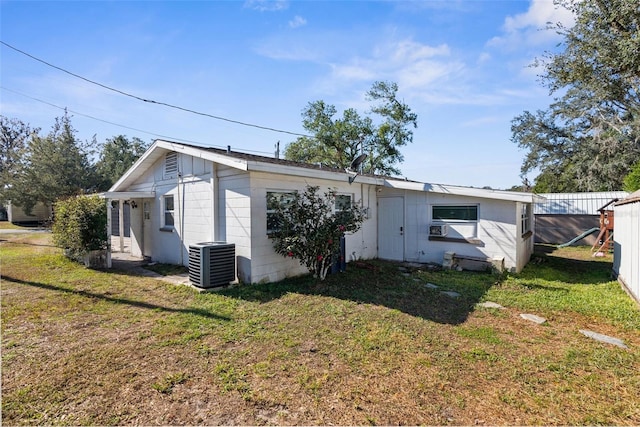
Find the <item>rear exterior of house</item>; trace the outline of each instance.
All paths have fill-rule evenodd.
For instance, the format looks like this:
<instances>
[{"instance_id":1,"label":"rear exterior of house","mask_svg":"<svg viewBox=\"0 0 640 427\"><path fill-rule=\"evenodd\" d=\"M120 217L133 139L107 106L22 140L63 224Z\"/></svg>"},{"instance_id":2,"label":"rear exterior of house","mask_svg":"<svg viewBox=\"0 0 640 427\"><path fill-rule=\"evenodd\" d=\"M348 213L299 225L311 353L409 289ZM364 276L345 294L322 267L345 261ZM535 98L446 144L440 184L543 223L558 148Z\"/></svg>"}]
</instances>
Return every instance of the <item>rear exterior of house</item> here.
<instances>
[{"instance_id":1,"label":"rear exterior of house","mask_svg":"<svg viewBox=\"0 0 640 427\"><path fill-rule=\"evenodd\" d=\"M613 271L618 280L635 300L640 304L640 189L626 198L620 201L614 205L614 213L615 217L614 230L614 256Z\"/></svg>"},{"instance_id":2,"label":"rear exterior of house","mask_svg":"<svg viewBox=\"0 0 640 427\"><path fill-rule=\"evenodd\" d=\"M470 260L503 265L505 269L519 273L527 263L534 249L533 236L532 195L462 187L414 183L390 180L378 194L378 236L379 242L378 257L402 261L442 264L446 253L453 253L459 263L468 265ZM393 224L394 218L403 218L404 224ZM394 236L394 231L403 226L402 231Z\"/></svg>"},{"instance_id":3,"label":"rear exterior of house","mask_svg":"<svg viewBox=\"0 0 640 427\"><path fill-rule=\"evenodd\" d=\"M201 242L226 242L235 244L237 278L244 283L270 282L307 272L296 260L282 257L273 250L268 228L269 209L268 196L285 197L292 192L303 191L307 185L319 186L321 191L334 190L343 202L359 203L365 209L366 217L359 231L346 236L346 260L381 258L400 261L443 263L446 251L457 256L483 260L502 259L506 269L519 272L530 257L533 247L532 194L499 192L461 187L432 185L372 176L359 176L350 184L353 173L223 150L162 141L157 141L105 195L109 200L128 201L130 206L131 252L134 256L147 257L157 262L188 265L189 246ZM433 226L446 231L445 235L433 235Z\"/></svg>"}]
</instances>

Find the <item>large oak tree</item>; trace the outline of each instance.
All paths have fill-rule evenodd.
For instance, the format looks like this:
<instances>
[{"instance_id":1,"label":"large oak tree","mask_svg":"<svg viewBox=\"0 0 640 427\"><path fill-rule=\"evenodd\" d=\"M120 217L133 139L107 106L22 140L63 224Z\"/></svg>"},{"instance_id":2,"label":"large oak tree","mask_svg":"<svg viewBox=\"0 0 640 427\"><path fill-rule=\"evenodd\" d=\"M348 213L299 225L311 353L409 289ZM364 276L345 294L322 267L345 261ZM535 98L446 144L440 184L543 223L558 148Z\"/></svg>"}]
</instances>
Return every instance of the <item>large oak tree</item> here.
<instances>
[{"instance_id":1,"label":"large oak tree","mask_svg":"<svg viewBox=\"0 0 640 427\"><path fill-rule=\"evenodd\" d=\"M321 163L326 166L344 169L350 166L353 159L362 153L368 155L362 166L362 172L385 175L400 174L397 165L404 160L399 148L413 142L413 129L417 127L417 115L404 103L397 99L398 86L394 83L380 81L375 83L367 93L367 100L373 103L370 115L362 116L355 109L349 108L342 113L342 117L337 117L337 108L321 100L309 103L303 111L303 126L312 136L299 138L286 147L285 154L286 159L310 163Z\"/></svg>"},{"instance_id":2,"label":"large oak tree","mask_svg":"<svg viewBox=\"0 0 640 427\"><path fill-rule=\"evenodd\" d=\"M512 120L512 140L527 151L521 170L523 176L537 169L540 173L535 181L534 191L544 192L620 190L624 178L640 158L640 5L637 0L607 0L581 1L565 0L558 3L574 12L576 23L571 27L555 24L556 31L563 36L560 53L543 55L535 64L545 66L542 81L556 97L547 110L533 112L526 111Z\"/></svg>"}]
</instances>

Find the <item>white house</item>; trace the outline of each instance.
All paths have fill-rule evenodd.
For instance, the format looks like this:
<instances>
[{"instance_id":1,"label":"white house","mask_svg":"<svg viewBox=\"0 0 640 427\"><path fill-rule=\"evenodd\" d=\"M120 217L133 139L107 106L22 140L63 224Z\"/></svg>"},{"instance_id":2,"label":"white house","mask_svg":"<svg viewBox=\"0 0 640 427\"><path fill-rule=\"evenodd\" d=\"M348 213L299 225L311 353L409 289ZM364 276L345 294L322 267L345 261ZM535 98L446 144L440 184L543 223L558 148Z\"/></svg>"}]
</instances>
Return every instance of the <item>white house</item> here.
<instances>
[{"instance_id":1,"label":"white house","mask_svg":"<svg viewBox=\"0 0 640 427\"><path fill-rule=\"evenodd\" d=\"M640 303L640 189L614 205L614 256L613 271L618 280L634 298L634 299Z\"/></svg>"},{"instance_id":2,"label":"white house","mask_svg":"<svg viewBox=\"0 0 640 427\"><path fill-rule=\"evenodd\" d=\"M346 260L377 258L400 261L444 263L446 256L448 262L492 261L512 271L521 271L533 252L533 204L538 197L531 194L422 183L399 179L365 175L354 178L354 173L312 165L224 150L158 140L147 151L104 195L110 200L129 201L131 208L131 255L148 257L157 262L187 265L189 245L209 241L223 241L235 244L238 279L246 283L278 280L307 272L296 260L283 258L273 250L267 225L270 212L267 203L268 195L284 196L288 193L304 190L307 185L315 185L323 189L334 189L343 202L351 201L362 205L368 214L360 230L346 237Z\"/></svg>"}]
</instances>

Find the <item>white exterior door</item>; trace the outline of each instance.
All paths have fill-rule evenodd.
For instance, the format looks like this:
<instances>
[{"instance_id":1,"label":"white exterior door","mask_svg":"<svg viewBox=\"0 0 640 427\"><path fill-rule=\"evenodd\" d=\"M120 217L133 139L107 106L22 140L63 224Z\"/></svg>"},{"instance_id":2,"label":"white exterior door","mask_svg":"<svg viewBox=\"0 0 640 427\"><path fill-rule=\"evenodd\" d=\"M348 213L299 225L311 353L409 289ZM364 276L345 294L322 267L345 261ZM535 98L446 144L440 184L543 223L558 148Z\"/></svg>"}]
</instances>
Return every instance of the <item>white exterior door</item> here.
<instances>
[{"instance_id":1,"label":"white exterior door","mask_svg":"<svg viewBox=\"0 0 640 427\"><path fill-rule=\"evenodd\" d=\"M378 257L382 259L400 261L404 261L404 201L403 197L387 197L378 199Z\"/></svg>"},{"instance_id":2,"label":"white exterior door","mask_svg":"<svg viewBox=\"0 0 640 427\"><path fill-rule=\"evenodd\" d=\"M152 230L153 230L151 217L152 219L153 201L150 199L145 199L143 202L143 221L142 240L143 238L142 247L142 255L145 257L152 257Z\"/></svg>"}]
</instances>

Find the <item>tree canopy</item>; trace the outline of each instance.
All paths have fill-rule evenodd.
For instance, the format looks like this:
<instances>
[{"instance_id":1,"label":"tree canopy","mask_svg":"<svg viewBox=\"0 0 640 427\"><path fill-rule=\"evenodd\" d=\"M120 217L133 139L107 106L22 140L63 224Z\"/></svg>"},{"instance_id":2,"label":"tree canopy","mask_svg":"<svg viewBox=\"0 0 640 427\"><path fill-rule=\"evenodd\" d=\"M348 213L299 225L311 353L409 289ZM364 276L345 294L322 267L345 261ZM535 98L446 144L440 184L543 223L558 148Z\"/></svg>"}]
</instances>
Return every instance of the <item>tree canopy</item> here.
<instances>
[{"instance_id":1,"label":"tree canopy","mask_svg":"<svg viewBox=\"0 0 640 427\"><path fill-rule=\"evenodd\" d=\"M146 144L136 137L131 140L122 135L108 139L103 146L97 161L93 162L98 144L94 137L92 141L82 142L77 137L69 116L65 112L64 116L56 118L51 130L46 136L41 136L38 129L34 130L19 120L0 116L1 143L0 150L0 202L11 200L12 204L20 206L29 214L38 201L50 205L59 200L72 196L106 190L129 168L146 149Z\"/></svg>"},{"instance_id":2,"label":"tree canopy","mask_svg":"<svg viewBox=\"0 0 640 427\"><path fill-rule=\"evenodd\" d=\"M581 1L565 0L557 3L573 12L576 19L575 25L571 27L555 24L556 31L563 36L562 51L554 54L548 53L534 63L544 67L542 82L557 97L547 110L533 113L526 111L512 120L512 140L527 151L521 170L523 177L538 169L540 173L535 180L534 190L540 192L620 190L623 179L630 171L633 164L640 160L640 29L640 4L635 0L611 0Z\"/></svg>"},{"instance_id":3,"label":"tree canopy","mask_svg":"<svg viewBox=\"0 0 640 427\"><path fill-rule=\"evenodd\" d=\"M17 178L22 168L23 164L24 156L28 146L28 142L33 132L38 133L37 129L32 131L28 125L17 119L10 119L0 115L0 204L10 199L10 194L11 185Z\"/></svg>"},{"instance_id":4,"label":"tree canopy","mask_svg":"<svg viewBox=\"0 0 640 427\"><path fill-rule=\"evenodd\" d=\"M404 160L399 148L413 142L413 129L417 127L417 115L404 103L397 99L398 87L396 83L377 81L366 94L366 99L374 104L370 111L370 115L362 116L353 108L345 109L341 118L336 118L337 108L321 100L309 103L303 111L303 128L313 135L299 138L285 148L285 159L310 163L321 163L328 166L343 169L349 167L353 159L363 153L368 155L362 167L363 173L372 173L385 175L400 174L397 164ZM373 117L377 117L380 123L374 123Z\"/></svg>"},{"instance_id":5,"label":"tree canopy","mask_svg":"<svg viewBox=\"0 0 640 427\"><path fill-rule=\"evenodd\" d=\"M147 149L148 145L139 138L133 137L130 141L125 135L119 135L112 138L107 139L102 147L101 151L100 158L96 164L96 170L101 179L100 190L106 190L112 186Z\"/></svg>"},{"instance_id":6,"label":"tree canopy","mask_svg":"<svg viewBox=\"0 0 640 427\"><path fill-rule=\"evenodd\" d=\"M69 116L65 114L62 118L55 118L55 123L48 135L43 137L37 134L32 134L22 158L20 168L10 184L8 195L14 204L23 207L28 214L38 201L49 205L58 199L96 190L97 178L89 159L90 151L89 144L82 144L75 136L76 132L71 123Z\"/></svg>"}]
</instances>

